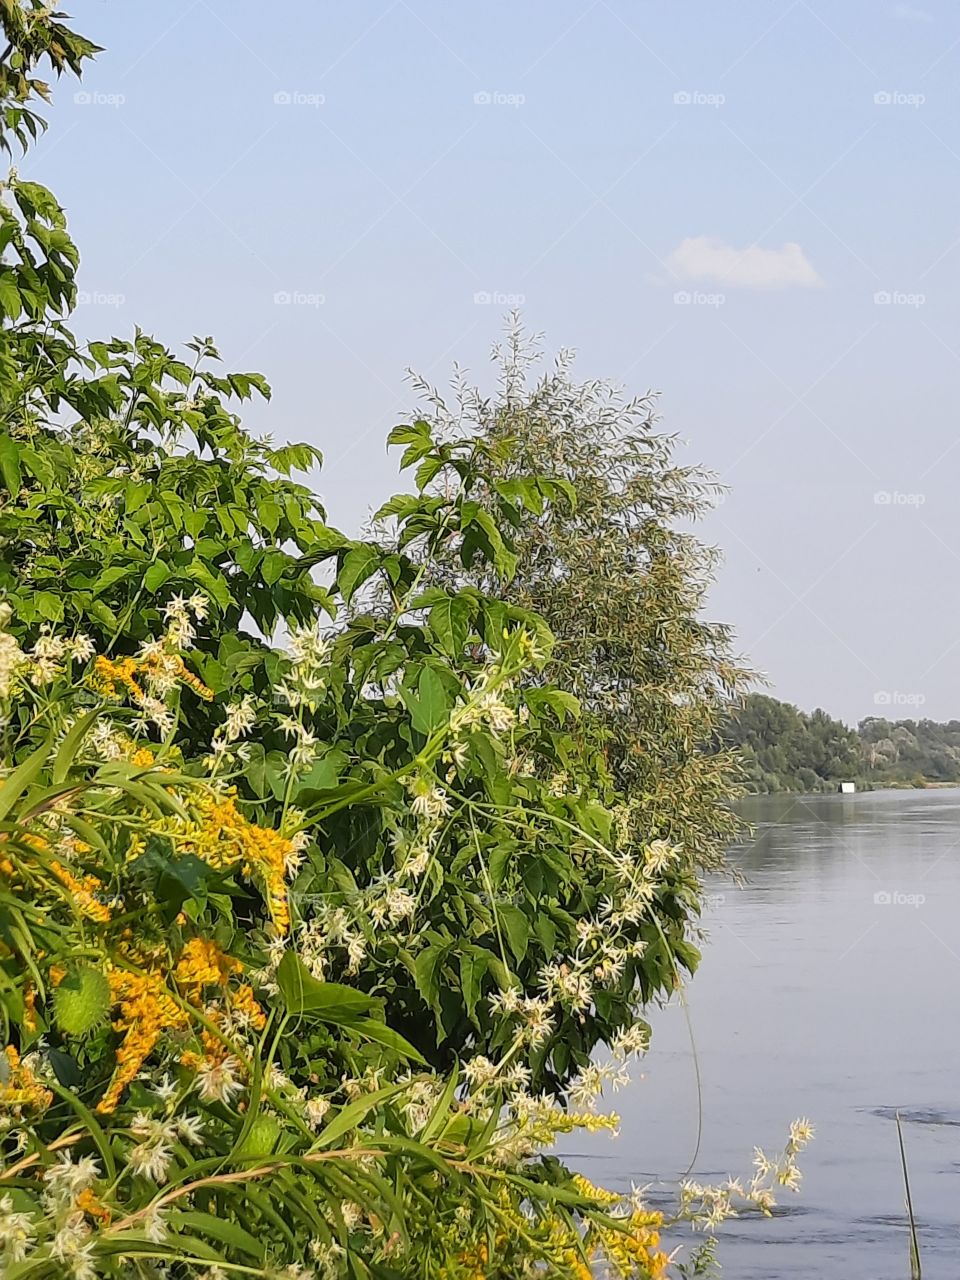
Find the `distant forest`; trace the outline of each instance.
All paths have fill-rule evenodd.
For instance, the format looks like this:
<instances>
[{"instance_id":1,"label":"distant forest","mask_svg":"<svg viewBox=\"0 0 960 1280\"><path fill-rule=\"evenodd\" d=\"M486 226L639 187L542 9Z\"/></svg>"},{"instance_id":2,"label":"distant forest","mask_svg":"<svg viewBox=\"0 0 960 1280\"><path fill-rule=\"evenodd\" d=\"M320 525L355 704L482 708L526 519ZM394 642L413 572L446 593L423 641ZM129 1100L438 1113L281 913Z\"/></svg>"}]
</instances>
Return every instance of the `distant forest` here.
<instances>
[{"instance_id":1,"label":"distant forest","mask_svg":"<svg viewBox=\"0 0 960 1280\"><path fill-rule=\"evenodd\" d=\"M853 729L819 709L807 714L792 705L762 694L751 694L724 730L724 742L738 748L744 760L747 787L754 792L835 790L841 780L854 780L861 786L922 786L934 783L960 783L960 720L939 723L928 719L891 721L881 717L868 717Z\"/></svg>"}]
</instances>

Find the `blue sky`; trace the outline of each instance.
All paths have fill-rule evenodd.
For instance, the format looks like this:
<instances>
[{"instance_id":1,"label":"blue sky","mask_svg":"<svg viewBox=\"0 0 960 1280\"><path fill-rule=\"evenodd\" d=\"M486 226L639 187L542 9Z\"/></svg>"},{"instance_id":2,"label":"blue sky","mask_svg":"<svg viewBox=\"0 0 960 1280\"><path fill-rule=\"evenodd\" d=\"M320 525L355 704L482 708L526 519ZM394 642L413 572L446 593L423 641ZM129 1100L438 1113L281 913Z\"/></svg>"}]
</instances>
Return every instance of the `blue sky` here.
<instances>
[{"instance_id":1,"label":"blue sky","mask_svg":"<svg viewBox=\"0 0 960 1280\"><path fill-rule=\"evenodd\" d=\"M332 4L291 0L273 10L244 0L169 0L166 5L77 0L77 27L107 49L82 82L57 86L49 133L20 169L54 188L82 250L80 332L128 334L136 323L171 344L212 332L231 367L263 370L274 385L274 402L252 416L257 428L319 444L328 459L318 482L334 521L351 528L397 484L382 438L411 402L403 371L410 365L443 383L457 360L487 383L489 350L511 298L550 347L576 346L581 373L661 390L664 426L686 440L685 458L712 466L732 491L703 528L727 559L709 604L780 696L854 719L877 713L960 717L956 666L960 653L957 391L960 372L960 11L954 5L812 0L675 0L671 3L394 0Z\"/></svg>"}]
</instances>

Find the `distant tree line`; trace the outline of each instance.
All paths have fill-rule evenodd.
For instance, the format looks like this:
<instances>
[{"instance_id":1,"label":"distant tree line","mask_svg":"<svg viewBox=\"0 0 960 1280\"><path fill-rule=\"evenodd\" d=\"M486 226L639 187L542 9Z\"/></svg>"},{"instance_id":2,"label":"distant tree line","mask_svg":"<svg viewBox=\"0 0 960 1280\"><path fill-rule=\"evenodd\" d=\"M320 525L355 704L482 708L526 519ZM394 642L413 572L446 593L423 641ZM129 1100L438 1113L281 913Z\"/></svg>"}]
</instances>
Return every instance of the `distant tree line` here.
<instances>
[{"instance_id":1,"label":"distant tree line","mask_svg":"<svg viewBox=\"0 0 960 1280\"><path fill-rule=\"evenodd\" d=\"M750 694L730 716L722 732L722 745L736 749L742 759L747 789L754 792L834 790L840 781L851 780L865 786L908 785L960 782L960 720L939 723L929 719L892 721L882 717L867 717L854 730L820 709L807 713L790 704L762 694Z\"/></svg>"}]
</instances>

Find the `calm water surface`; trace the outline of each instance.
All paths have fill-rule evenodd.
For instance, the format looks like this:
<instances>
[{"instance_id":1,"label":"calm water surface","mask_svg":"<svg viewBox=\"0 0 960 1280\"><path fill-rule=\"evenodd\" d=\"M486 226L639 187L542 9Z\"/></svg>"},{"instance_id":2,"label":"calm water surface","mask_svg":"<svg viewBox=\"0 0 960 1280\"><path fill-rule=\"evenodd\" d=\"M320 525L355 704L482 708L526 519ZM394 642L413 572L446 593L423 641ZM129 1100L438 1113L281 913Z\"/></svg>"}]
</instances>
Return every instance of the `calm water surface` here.
<instances>
[{"instance_id":1,"label":"calm water surface","mask_svg":"<svg viewBox=\"0 0 960 1280\"><path fill-rule=\"evenodd\" d=\"M815 797L758 797L749 808L758 839L732 859L747 881L743 887L714 882L702 967L688 991L689 1029L681 1007L672 1005L654 1017L654 1045L630 1087L613 1100L623 1119L620 1139L585 1139L565 1153L593 1180L618 1188L652 1182L652 1195L670 1194L670 1181L686 1171L696 1147L697 1089L690 1035L692 1030L702 1077L703 1137L693 1176L705 1181L749 1173L753 1144L779 1152L791 1118L805 1114L817 1125L817 1138L801 1159L806 1178L800 1196L783 1195L784 1212L771 1220L741 1220L723 1228L720 1257L728 1280L824 1280L909 1280L908 1248L894 1112L901 1109L916 1214L920 1223L924 1280L956 1280L960 1273L960 789Z\"/></svg>"}]
</instances>

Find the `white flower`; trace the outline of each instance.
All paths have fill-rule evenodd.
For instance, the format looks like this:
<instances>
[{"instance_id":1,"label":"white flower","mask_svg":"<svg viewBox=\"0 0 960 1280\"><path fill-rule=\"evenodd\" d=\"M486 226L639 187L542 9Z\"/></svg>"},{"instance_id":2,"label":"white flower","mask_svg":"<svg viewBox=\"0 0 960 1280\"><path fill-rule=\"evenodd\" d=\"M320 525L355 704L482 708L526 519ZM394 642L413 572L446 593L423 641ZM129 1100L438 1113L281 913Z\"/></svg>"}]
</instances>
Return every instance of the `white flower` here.
<instances>
[{"instance_id":1,"label":"white flower","mask_svg":"<svg viewBox=\"0 0 960 1280\"><path fill-rule=\"evenodd\" d=\"M176 1096L178 1092L178 1086L175 1082L171 1080L169 1074L165 1073L161 1080L153 1086L153 1090L162 1102L167 1103L173 1100Z\"/></svg>"},{"instance_id":2,"label":"white flower","mask_svg":"<svg viewBox=\"0 0 960 1280\"><path fill-rule=\"evenodd\" d=\"M416 907L416 898L407 890L393 885L387 892L385 902L387 913L391 923L397 924L404 919L412 916Z\"/></svg>"},{"instance_id":3,"label":"white flower","mask_svg":"<svg viewBox=\"0 0 960 1280\"><path fill-rule=\"evenodd\" d=\"M325 1117L329 1111L331 1103L324 1097L315 1097L307 1100L304 1108L307 1120L312 1128L319 1129L323 1123Z\"/></svg>"},{"instance_id":4,"label":"white flower","mask_svg":"<svg viewBox=\"0 0 960 1280\"><path fill-rule=\"evenodd\" d=\"M96 1272L92 1260L92 1245L87 1241L91 1231L84 1220L83 1214L78 1212L71 1215L55 1234L51 1247L51 1254L58 1261L66 1264L75 1280L94 1280Z\"/></svg>"},{"instance_id":5,"label":"white flower","mask_svg":"<svg viewBox=\"0 0 960 1280\"><path fill-rule=\"evenodd\" d=\"M159 699L148 695L144 697L140 704L143 720L155 726L163 734L168 733L174 724L174 717L169 708Z\"/></svg>"},{"instance_id":6,"label":"white flower","mask_svg":"<svg viewBox=\"0 0 960 1280\"><path fill-rule=\"evenodd\" d=\"M476 1089L483 1088L495 1079L498 1070L497 1065L492 1062L484 1055L476 1055L464 1065L463 1072L472 1088Z\"/></svg>"},{"instance_id":7,"label":"white flower","mask_svg":"<svg viewBox=\"0 0 960 1280\"><path fill-rule=\"evenodd\" d=\"M359 1205L352 1202L347 1201L341 1203L340 1210L345 1224L349 1230L355 1229L362 1220L362 1211Z\"/></svg>"},{"instance_id":8,"label":"white flower","mask_svg":"<svg viewBox=\"0 0 960 1280\"><path fill-rule=\"evenodd\" d=\"M0 1252L8 1263L17 1263L23 1261L35 1241L36 1231L31 1216L24 1212L13 1211L13 1198L9 1195L4 1195L0 1200Z\"/></svg>"},{"instance_id":9,"label":"white flower","mask_svg":"<svg viewBox=\"0 0 960 1280\"><path fill-rule=\"evenodd\" d=\"M672 863L676 861L681 851L679 847L671 845L666 840L654 840L646 849L644 854L645 870L652 875L660 875Z\"/></svg>"},{"instance_id":10,"label":"white flower","mask_svg":"<svg viewBox=\"0 0 960 1280\"><path fill-rule=\"evenodd\" d=\"M450 813L451 809L446 793L428 776L419 775L406 783L407 789L413 797L411 808L415 816L433 821Z\"/></svg>"},{"instance_id":11,"label":"white flower","mask_svg":"<svg viewBox=\"0 0 960 1280\"><path fill-rule=\"evenodd\" d=\"M166 1181L173 1155L172 1149L163 1143L155 1141L140 1144L132 1148L128 1157L128 1165L133 1171L141 1174L160 1185Z\"/></svg>"},{"instance_id":12,"label":"white flower","mask_svg":"<svg viewBox=\"0 0 960 1280\"><path fill-rule=\"evenodd\" d=\"M352 935L347 942L348 964L348 972L357 974L366 955L366 943L361 935Z\"/></svg>"},{"instance_id":13,"label":"white flower","mask_svg":"<svg viewBox=\"0 0 960 1280\"><path fill-rule=\"evenodd\" d=\"M198 621L203 621L206 617L209 611L209 602L206 596L201 592L197 591L190 596L186 603L191 610Z\"/></svg>"},{"instance_id":14,"label":"white flower","mask_svg":"<svg viewBox=\"0 0 960 1280\"><path fill-rule=\"evenodd\" d=\"M154 1243L162 1243L167 1237L167 1227L165 1211L157 1206L150 1206L143 1218L143 1229L148 1240Z\"/></svg>"},{"instance_id":15,"label":"white flower","mask_svg":"<svg viewBox=\"0 0 960 1280\"><path fill-rule=\"evenodd\" d=\"M198 1070L196 1084L199 1095L205 1101L215 1101L229 1103L244 1090L238 1078L237 1073L240 1064L234 1056L228 1055L220 1063L204 1062Z\"/></svg>"},{"instance_id":16,"label":"white flower","mask_svg":"<svg viewBox=\"0 0 960 1280\"><path fill-rule=\"evenodd\" d=\"M182 594L178 594L169 600L164 608L164 617L168 620L178 620L187 617L187 601Z\"/></svg>"},{"instance_id":17,"label":"white flower","mask_svg":"<svg viewBox=\"0 0 960 1280\"><path fill-rule=\"evenodd\" d=\"M16 640L6 632L0 632L0 696L5 697L10 694L18 669L25 663L26 659L24 654Z\"/></svg>"},{"instance_id":18,"label":"white flower","mask_svg":"<svg viewBox=\"0 0 960 1280\"><path fill-rule=\"evenodd\" d=\"M228 742L232 742L245 735L252 729L256 722L256 714L252 695L247 694L242 697L240 701L229 705L226 710L226 716L223 728L223 735Z\"/></svg>"},{"instance_id":19,"label":"white flower","mask_svg":"<svg viewBox=\"0 0 960 1280\"><path fill-rule=\"evenodd\" d=\"M95 653L95 647L91 639L83 633L73 638L70 646L73 656L77 661L84 662L88 661Z\"/></svg>"},{"instance_id":20,"label":"white flower","mask_svg":"<svg viewBox=\"0 0 960 1280\"><path fill-rule=\"evenodd\" d=\"M202 1143L204 1134L202 1120L199 1116L189 1115L177 1116L176 1124L179 1135L187 1142L193 1145L198 1145Z\"/></svg>"},{"instance_id":21,"label":"white flower","mask_svg":"<svg viewBox=\"0 0 960 1280\"><path fill-rule=\"evenodd\" d=\"M789 1132L790 1142L797 1151L810 1142L814 1136L814 1126L805 1118L799 1118L791 1123Z\"/></svg>"},{"instance_id":22,"label":"white flower","mask_svg":"<svg viewBox=\"0 0 960 1280\"><path fill-rule=\"evenodd\" d=\"M44 1172L44 1180L49 1184L51 1191L68 1199L74 1199L100 1176L100 1166L93 1157L84 1156L75 1165L70 1152L60 1153L56 1163L48 1167Z\"/></svg>"},{"instance_id":23,"label":"white flower","mask_svg":"<svg viewBox=\"0 0 960 1280\"><path fill-rule=\"evenodd\" d=\"M301 728L298 739L290 753L290 759L294 767L302 767L312 762L315 755L315 750L318 740L314 734L305 728Z\"/></svg>"}]
</instances>

